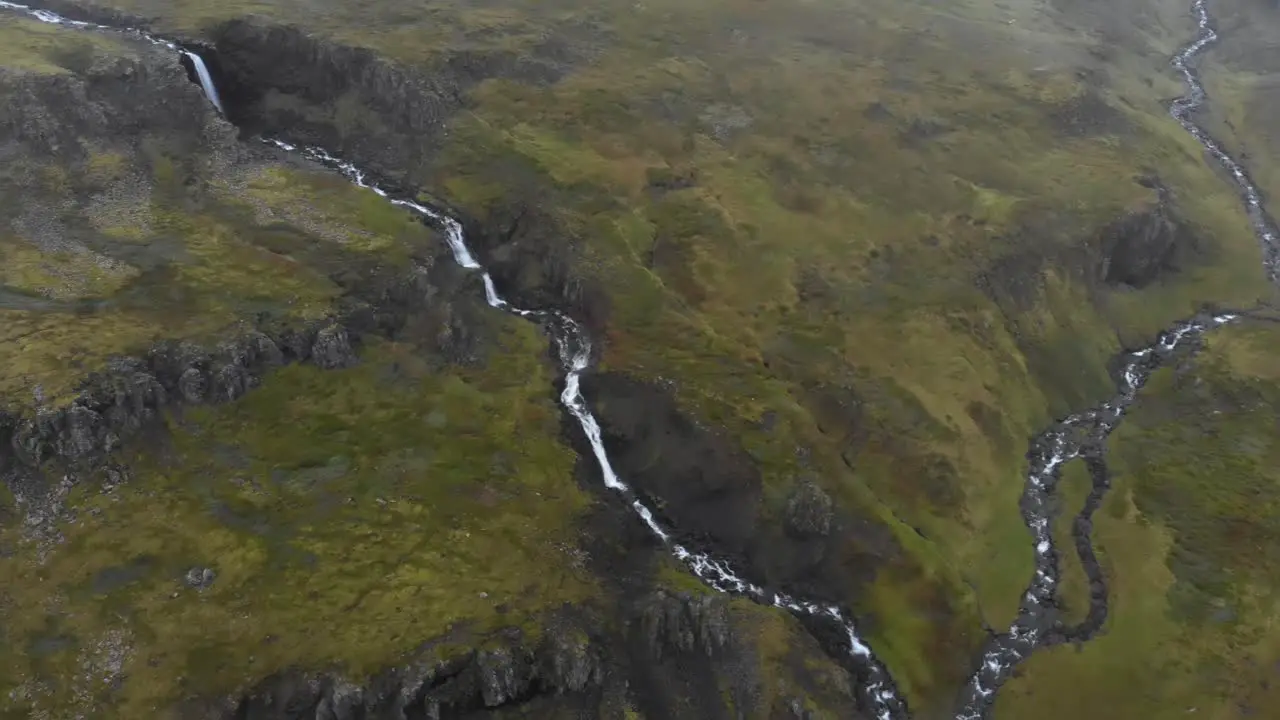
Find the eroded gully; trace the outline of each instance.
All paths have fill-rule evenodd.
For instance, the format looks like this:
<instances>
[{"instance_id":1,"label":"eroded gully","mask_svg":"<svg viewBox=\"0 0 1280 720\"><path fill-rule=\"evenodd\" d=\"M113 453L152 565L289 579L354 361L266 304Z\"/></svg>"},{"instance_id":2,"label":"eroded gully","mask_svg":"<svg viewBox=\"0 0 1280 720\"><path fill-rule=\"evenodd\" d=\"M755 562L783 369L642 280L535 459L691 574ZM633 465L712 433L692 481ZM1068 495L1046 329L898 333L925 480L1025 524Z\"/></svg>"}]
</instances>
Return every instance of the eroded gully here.
<instances>
[{"instance_id":1,"label":"eroded gully","mask_svg":"<svg viewBox=\"0 0 1280 720\"><path fill-rule=\"evenodd\" d=\"M908 717L906 705L887 671L859 635L847 610L836 606L813 602L756 585L738 575L726 561L680 543L659 523L654 513L615 471L603 443L601 427L582 396L579 382L592 363L592 342L583 325L558 310L521 308L513 305L498 293L491 275L471 253L461 223L442 210L389 191L378 185L358 166L317 147L300 147L279 138L261 138L262 142L288 153L297 154L343 174L349 181L420 217L423 221L443 231L456 262L465 269L480 273L488 305L537 323L547 330L558 348L558 357L564 376L564 387L559 399L565 410L575 419L589 443L606 488L620 496L657 539L707 585L719 592L739 595L795 613L838 624L845 631L847 662L853 666L862 682L858 692L862 705L880 720L898 720ZM71 19L47 10L0 0L0 8L22 13L46 23L85 30L123 33L172 50L188 59L210 103L225 116L223 104L206 63L195 50L137 28L115 27Z\"/></svg>"}]
</instances>

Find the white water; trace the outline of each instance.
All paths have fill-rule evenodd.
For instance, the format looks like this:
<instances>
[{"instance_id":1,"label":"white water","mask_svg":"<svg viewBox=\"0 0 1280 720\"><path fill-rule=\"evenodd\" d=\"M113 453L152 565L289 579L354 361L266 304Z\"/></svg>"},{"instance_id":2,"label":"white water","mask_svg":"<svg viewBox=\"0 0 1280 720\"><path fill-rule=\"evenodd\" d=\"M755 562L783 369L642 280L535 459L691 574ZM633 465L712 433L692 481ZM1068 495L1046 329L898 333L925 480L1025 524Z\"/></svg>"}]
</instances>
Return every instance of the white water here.
<instances>
[{"instance_id":1,"label":"white water","mask_svg":"<svg viewBox=\"0 0 1280 720\"><path fill-rule=\"evenodd\" d=\"M1191 120L1191 114L1203 105L1207 96L1195 70L1190 64L1193 58L1220 38L1212 28L1207 8L1207 0L1194 0L1193 9L1199 32L1198 38L1175 56L1172 63L1182 76L1189 89L1188 95L1173 101L1169 112L1186 131L1193 135L1230 174L1242 193L1246 208L1262 247L1266 269L1272 281L1280 281L1280 239L1273 223L1266 213L1260 192L1241 165L1201 128Z\"/></svg>"},{"instance_id":2,"label":"white water","mask_svg":"<svg viewBox=\"0 0 1280 720\"><path fill-rule=\"evenodd\" d=\"M572 318L555 310L531 310L515 307L498 294L490 273L476 260L466 243L462 225L456 219L411 199L393 198L389 192L369 181L363 170L317 147L299 147L277 139L263 140L285 152L297 153L335 169L354 183L442 228L456 262L465 269L480 270L488 305L545 324L556 342L566 378L560 401L585 433L601 472L605 486L623 497L652 533L703 582L720 592L739 594L798 614L828 619L842 626L849 644L849 654L866 680L862 690L878 720L900 720L906 717L906 708L889 675L857 632L854 624L839 607L805 601L780 592L766 590L739 577L726 562L705 553L693 551L678 542L660 524L653 513L615 472L603 443L601 427L580 393L581 375L590 367L592 346L584 328ZM134 28L117 28L67 19L54 13L5 0L0 0L0 7L20 11L44 22L76 28L122 32L183 53L193 62L207 98L224 115L220 98L202 57L171 42Z\"/></svg>"},{"instance_id":3,"label":"white water","mask_svg":"<svg viewBox=\"0 0 1280 720\"><path fill-rule=\"evenodd\" d=\"M1234 314L1222 314L1203 320L1180 323L1161 335L1153 345L1130 354L1122 370L1120 394L1098 408L1068 418L1033 442L1033 452L1040 451L1032 464L1022 499L1023 515L1035 542L1037 569L1020 605L1018 616L1008 632L990 640L978 669L966 687L957 720L981 720L991 707L995 693L1017 664L1043 643L1046 622L1053 614L1054 590L1059 576L1050 527L1050 500L1062 465L1080 455L1087 445L1099 446L1113 430L1162 355L1171 353L1183 342L1236 319ZM1206 0L1195 0L1191 9L1199 31L1196 39L1175 55L1170 64L1182 75L1189 93L1173 102L1168 112L1226 169L1242 192L1242 198L1262 248L1265 271L1273 281L1280 280L1280 250L1274 225L1265 211L1260 193L1240 164L1190 118L1193 112L1202 106L1208 97L1190 61L1219 38L1211 26Z\"/></svg>"},{"instance_id":4,"label":"white water","mask_svg":"<svg viewBox=\"0 0 1280 720\"><path fill-rule=\"evenodd\" d=\"M1044 643L1045 630L1050 630L1056 613L1055 590L1060 577L1051 525L1053 509L1052 497L1063 466L1082 455L1088 448L1099 446L1118 425L1126 410L1136 399L1138 391L1161 362L1183 344L1238 318L1236 314L1224 313L1178 324L1161 334L1151 346L1129 353L1119 374L1121 380L1118 395L1098 407L1068 417L1035 439L1032 444L1032 460L1021 503L1024 520L1033 537L1036 569L1020 603L1018 615L1008 631L989 640L978 668L966 686L957 720L981 720L990 708L996 691L1018 664Z\"/></svg>"},{"instance_id":5,"label":"white water","mask_svg":"<svg viewBox=\"0 0 1280 720\"><path fill-rule=\"evenodd\" d=\"M320 148L296 146L277 139L263 141L283 150L301 154L339 171L356 185L367 189L443 228L456 262L462 267L481 271L487 301L490 306L543 323L548 327L557 345L561 364L565 373L565 386L560 397L561 404L577 421L588 441L601 472L604 485L622 496L654 535L699 578L717 591L742 595L798 614L828 618L844 628L851 656L858 662L867 680L864 690L879 720L893 720L905 717L905 705L899 697L887 672L860 638L852 621L838 607L808 602L780 592L769 591L738 576L727 563L708 554L691 550L675 540L614 469L604 445L600 426L584 400L580 387L582 374L590 367L592 347L585 329L570 317L554 310L529 310L513 306L498 293L491 276L475 259L467 246L461 224L447 215L414 201L392 198L387 191L368 181L366 174L353 164L341 160Z\"/></svg>"},{"instance_id":6,"label":"white water","mask_svg":"<svg viewBox=\"0 0 1280 720\"><path fill-rule=\"evenodd\" d=\"M215 84L203 58L195 52L183 49L181 53L191 61L199 79L202 88L206 96L220 114L225 115L225 111Z\"/></svg>"}]
</instances>

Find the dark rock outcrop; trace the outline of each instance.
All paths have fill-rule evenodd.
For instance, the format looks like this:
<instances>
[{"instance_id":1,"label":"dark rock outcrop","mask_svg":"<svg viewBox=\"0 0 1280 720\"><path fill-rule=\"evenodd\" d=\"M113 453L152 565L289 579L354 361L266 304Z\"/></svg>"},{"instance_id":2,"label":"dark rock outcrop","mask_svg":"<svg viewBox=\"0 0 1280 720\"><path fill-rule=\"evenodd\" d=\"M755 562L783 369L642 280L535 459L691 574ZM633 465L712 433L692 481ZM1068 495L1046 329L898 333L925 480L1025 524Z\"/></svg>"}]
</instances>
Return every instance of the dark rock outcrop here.
<instances>
[{"instance_id":1,"label":"dark rock outcrop","mask_svg":"<svg viewBox=\"0 0 1280 720\"><path fill-rule=\"evenodd\" d=\"M527 168L501 168L505 181L510 183L509 200L483 210L478 217L466 219L466 231L473 248L483 259L501 293L519 306L533 308L557 308L583 323L592 337L602 337L611 312L611 296L596 283L576 272L578 253L578 242L570 231L561 225L550 210L560 201L535 189L539 182L526 178Z\"/></svg>"},{"instance_id":2,"label":"dark rock outcrop","mask_svg":"<svg viewBox=\"0 0 1280 720\"><path fill-rule=\"evenodd\" d=\"M811 479L806 478L799 481L792 491L787 503L786 518L786 528L789 533L800 538L819 536L825 536L830 532L833 516L833 500Z\"/></svg>"},{"instance_id":3,"label":"dark rock outcrop","mask_svg":"<svg viewBox=\"0 0 1280 720\"><path fill-rule=\"evenodd\" d=\"M420 167L432 157L435 142L449 116L465 105L467 91L485 79L501 77L532 83L556 81L581 56L571 48L561 48L562 52L464 51L440 58L427 68L404 67L368 49L336 43L295 26L267 24L257 19L237 19L218 25L206 34L212 50L207 59L223 92L231 121L249 132L287 132L291 139L328 147L386 176L406 179L404 171ZM343 108L344 122L332 121L339 107Z\"/></svg>"},{"instance_id":4,"label":"dark rock outcrop","mask_svg":"<svg viewBox=\"0 0 1280 720\"><path fill-rule=\"evenodd\" d=\"M673 594L660 590L645 598L639 604L640 627L650 652L656 659L673 651L680 653L700 652L710 657L724 649L729 641L730 629L727 599L722 595L703 595Z\"/></svg>"},{"instance_id":5,"label":"dark rock outcrop","mask_svg":"<svg viewBox=\"0 0 1280 720\"><path fill-rule=\"evenodd\" d=\"M553 619L541 641L531 645L516 636L485 648L437 658L429 647L420 656L357 684L336 674L289 671L269 677L239 697L190 702L181 711L183 717L224 720L279 720L299 718L322 720L408 720L471 717L478 713L545 698L560 698L569 703L590 702L590 696L605 683L606 656L600 639L588 633L589 628Z\"/></svg>"},{"instance_id":6,"label":"dark rock outcrop","mask_svg":"<svg viewBox=\"0 0 1280 720\"><path fill-rule=\"evenodd\" d=\"M702 538L721 551L734 554L743 553L756 533L761 495L761 477L750 457L727 437L694 424L677 406L671 394L657 387L621 375L606 373L584 378L584 392L591 401L604 430L605 444L615 465L642 495L646 496L677 532Z\"/></svg>"},{"instance_id":7,"label":"dark rock outcrop","mask_svg":"<svg viewBox=\"0 0 1280 720\"><path fill-rule=\"evenodd\" d=\"M192 85L167 51L143 46L140 60L118 57L69 57L63 61L73 72L57 74L0 73L0 90L8 100L0 110L0 147L13 142L32 152L70 160L84 156L89 150L84 141L110 137L114 143L128 142L145 134L190 137L221 132L217 124L211 123L200 88ZM221 139L229 143L235 139L229 135Z\"/></svg>"},{"instance_id":8,"label":"dark rock outcrop","mask_svg":"<svg viewBox=\"0 0 1280 720\"><path fill-rule=\"evenodd\" d=\"M314 364L324 369L339 369L355 365L358 361L351 347L347 331L339 325L329 325L318 332L311 351L311 359Z\"/></svg>"},{"instance_id":9,"label":"dark rock outcrop","mask_svg":"<svg viewBox=\"0 0 1280 720\"><path fill-rule=\"evenodd\" d=\"M1179 271L1191 256L1200 251L1201 243L1192 227L1177 214L1167 198L1168 193L1161 188L1159 199L1146 207L1128 212L1104 228L1098 236L1097 248L1101 258L1098 273L1102 281L1111 286L1122 285L1139 288L1150 284L1166 274Z\"/></svg>"}]
</instances>

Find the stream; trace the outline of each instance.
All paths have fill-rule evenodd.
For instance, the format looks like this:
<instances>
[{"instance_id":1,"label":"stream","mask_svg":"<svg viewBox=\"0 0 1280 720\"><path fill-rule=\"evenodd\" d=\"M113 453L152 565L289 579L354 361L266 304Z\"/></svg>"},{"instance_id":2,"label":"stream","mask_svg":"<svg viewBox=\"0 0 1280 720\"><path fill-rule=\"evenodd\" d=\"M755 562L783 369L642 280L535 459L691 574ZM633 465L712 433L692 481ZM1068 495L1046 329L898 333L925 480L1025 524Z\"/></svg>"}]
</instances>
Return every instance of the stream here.
<instances>
[{"instance_id":1,"label":"stream","mask_svg":"<svg viewBox=\"0 0 1280 720\"><path fill-rule=\"evenodd\" d=\"M980 720L988 715L998 690L1018 664L1039 648L1068 641L1086 641L1100 630L1106 615L1106 595L1092 597L1088 619L1078 628L1064 628L1057 617L1058 553L1052 537L1055 491L1063 465L1074 458L1087 459L1094 487L1075 524L1078 554L1091 583L1105 580L1087 535L1082 535L1110 482L1102 459L1104 442L1117 426L1150 374L1181 347L1194 342L1206 332L1237 319L1238 315L1226 313L1182 321L1160 334L1153 345L1122 355L1117 376L1117 394L1100 406L1068 417L1033 439L1028 455L1030 466L1020 504L1022 515L1035 543L1035 572L1021 600L1017 616L1008 631L989 638L977 669L961 693L956 720ZM1194 0L1191 10L1199 31L1195 39L1175 54L1171 63L1184 79L1188 93L1172 102L1168 112L1229 173L1240 190L1246 210L1261 245L1265 270L1272 282L1280 278L1280 247L1275 226L1264 209L1261 193L1240 164L1192 118L1208 99L1192 61L1218 39L1207 10L1207 0Z\"/></svg>"},{"instance_id":2,"label":"stream","mask_svg":"<svg viewBox=\"0 0 1280 720\"><path fill-rule=\"evenodd\" d=\"M500 295L490 273L478 262L468 246L461 222L442 211L407 197L399 197L376 184L357 166L318 147L301 147L277 138L261 138L262 142L285 152L299 155L338 172L354 184L385 198L388 202L420 217L424 222L443 231L454 258L462 268L480 273L488 305L540 324L549 332L557 347L565 384L559 399L562 406L575 419L588 440L606 488L622 498L657 539L698 578L716 591L742 596L801 615L833 622L842 627L848 644L846 660L854 667L862 684L857 693L866 707L879 720L902 720L908 717L907 707L887 671L859 635L849 613L840 607L809 601L753 584L739 575L725 560L680 544L658 521L654 513L615 471L604 446L601 427L580 392L581 377L592 365L592 340L582 325L561 311L515 307ZM223 103L205 62L198 52L137 28L118 28L66 18L53 12L5 0L0 0L0 8L22 12L42 22L80 29L124 33L177 52L191 63L208 101L225 117Z\"/></svg>"},{"instance_id":3,"label":"stream","mask_svg":"<svg viewBox=\"0 0 1280 720\"><path fill-rule=\"evenodd\" d=\"M1109 484L1101 461L1103 446L1151 374L1173 355L1211 330L1238 319L1238 314L1206 314L1174 324L1147 347L1125 353L1118 362L1116 395L1102 404L1059 421L1032 440L1028 454L1030 464L1019 508L1034 542L1035 570L1010 629L989 638L976 671L962 690L956 720L980 720L988 715L997 692L1018 664L1039 648L1069 640L1085 640L1097 632L1106 613L1106 597L1094 598L1089 619L1079 628L1062 628L1057 607L1058 553L1052 534L1056 487L1063 465L1076 458L1088 459L1095 487L1075 526L1083 527ZM488 305L539 324L551 333L566 382L559 400L587 437L604 486L628 504L657 540L709 587L808 616L839 623L846 633L848 658L863 682L858 694L878 720L902 720L908 716L906 705L888 673L859 635L848 612L839 607L811 602L755 585L738 575L726 561L679 543L613 468L603 443L601 427L582 396L579 383L592 364L592 342L583 325L558 310L516 308L499 293L490 274L470 251L461 223L441 210L383 189L356 165L317 147L299 147L279 138L260 139L282 152L297 154L342 174L349 181L412 213L443 232L457 264L480 275ZM1199 29L1197 37L1173 57L1172 65L1183 77L1189 92L1171 103L1169 114L1202 144L1235 181L1262 248L1266 271L1272 280L1280 279L1280 248L1275 227L1265 211L1260 192L1241 166L1191 118L1208 98L1191 61L1219 38L1211 26L1205 0L1196 0L1191 8ZM136 28L116 28L69 19L45 10L1 0L0 7L21 12L44 22L82 29L121 32L167 48L188 59L210 103L223 115L225 110L211 75L199 53ZM1078 550L1090 579L1103 578L1087 537L1077 534Z\"/></svg>"}]
</instances>

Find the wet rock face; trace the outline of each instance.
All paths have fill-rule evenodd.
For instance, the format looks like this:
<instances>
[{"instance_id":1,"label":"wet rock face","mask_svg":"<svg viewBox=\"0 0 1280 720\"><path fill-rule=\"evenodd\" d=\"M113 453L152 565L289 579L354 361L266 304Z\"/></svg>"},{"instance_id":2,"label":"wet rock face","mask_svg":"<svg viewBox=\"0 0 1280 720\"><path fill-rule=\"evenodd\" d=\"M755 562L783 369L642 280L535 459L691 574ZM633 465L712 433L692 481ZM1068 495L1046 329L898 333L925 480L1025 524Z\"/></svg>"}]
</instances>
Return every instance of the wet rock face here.
<instances>
[{"instance_id":1,"label":"wet rock face","mask_svg":"<svg viewBox=\"0 0 1280 720\"><path fill-rule=\"evenodd\" d=\"M466 223L467 234L504 296L523 307L555 307L567 313L583 324L591 335L597 337L603 335L611 312L610 295L595 284L576 275L573 270L577 261L576 242L547 209L557 205L558 200L533 189L537 183L524 177L522 168L514 168L507 173L509 181L508 199L486 209L481 216Z\"/></svg>"},{"instance_id":2,"label":"wet rock face","mask_svg":"<svg viewBox=\"0 0 1280 720\"><path fill-rule=\"evenodd\" d=\"M664 515L676 532L704 537L716 548L733 553L742 553L756 533L762 480L750 457L727 437L696 425L680 412L670 394L659 388L621 375L606 373L584 378L584 391L604 430L604 442L618 472L641 493L653 499L651 505Z\"/></svg>"},{"instance_id":3,"label":"wet rock face","mask_svg":"<svg viewBox=\"0 0 1280 720\"><path fill-rule=\"evenodd\" d=\"M7 99L0 109L0 149L13 142L28 151L65 160L81 159L88 151L88 142L106 140L112 144L131 143L148 134L195 138L204 133L217 133L218 128L207 125L206 102L198 88L192 85L167 51L139 46L140 58L69 58L65 61L75 72L58 74L29 74L0 70L0 91ZM221 140L229 144L234 139L224 132Z\"/></svg>"},{"instance_id":4,"label":"wet rock face","mask_svg":"<svg viewBox=\"0 0 1280 720\"><path fill-rule=\"evenodd\" d=\"M1148 285L1168 273L1177 272L1185 263L1189 256L1200 249L1200 242L1192 228L1179 218L1163 198L1159 201L1145 208L1128 213L1108 226L1099 234L1098 246L1102 257L1099 272L1102 280L1109 285L1122 285L1138 288Z\"/></svg>"},{"instance_id":5,"label":"wet rock face","mask_svg":"<svg viewBox=\"0 0 1280 720\"><path fill-rule=\"evenodd\" d=\"M602 427L605 446L619 475L644 497L671 531L698 547L714 548L719 555L730 557L744 577L754 583L781 588L814 600L834 601L856 595L863 584L874 580L874 569L885 556L897 550L892 535L875 522L838 513L831 497L811 478L804 478L794 486L775 522L762 516L762 478L750 456L721 431L699 426L682 413L668 390L621 374L604 373L583 377L584 393Z\"/></svg>"},{"instance_id":6,"label":"wet rock face","mask_svg":"<svg viewBox=\"0 0 1280 720\"><path fill-rule=\"evenodd\" d=\"M649 652L656 658L661 658L664 654L698 652L710 657L723 650L729 641L730 629L727 599L722 595L702 595L676 594L659 591L642 600L639 607L640 624Z\"/></svg>"},{"instance_id":7,"label":"wet rock face","mask_svg":"<svg viewBox=\"0 0 1280 720\"><path fill-rule=\"evenodd\" d=\"M788 533L798 538L822 537L829 534L833 516L833 500L812 479L806 478L799 481L788 499L786 514L786 528Z\"/></svg>"}]
</instances>

